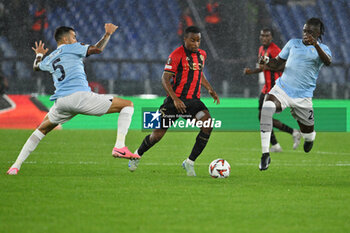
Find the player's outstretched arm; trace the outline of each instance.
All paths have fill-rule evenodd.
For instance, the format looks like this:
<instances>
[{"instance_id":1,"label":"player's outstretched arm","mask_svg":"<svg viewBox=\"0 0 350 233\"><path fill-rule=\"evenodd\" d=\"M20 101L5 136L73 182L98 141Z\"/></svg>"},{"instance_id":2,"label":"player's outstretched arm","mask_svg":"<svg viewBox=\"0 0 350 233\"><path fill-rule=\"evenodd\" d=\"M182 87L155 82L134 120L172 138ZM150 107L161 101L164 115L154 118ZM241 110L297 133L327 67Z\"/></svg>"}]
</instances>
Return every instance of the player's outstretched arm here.
<instances>
[{"instance_id":1,"label":"player's outstretched arm","mask_svg":"<svg viewBox=\"0 0 350 233\"><path fill-rule=\"evenodd\" d=\"M220 100L219 97L212 87L208 80L207 80L205 75L204 74L203 72L202 81L202 85L208 90L209 94L213 97L214 101L214 104L216 101L216 104L220 104Z\"/></svg>"},{"instance_id":2,"label":"player's outstretched arm","mask_svg":"<svg viewBox=\"0 0 350 233\"><path fill-rule=\"evenodd\" d=\"M248 68L244 68L243 73L244 74L246 75L255 74L262 72L264 70L260 67L258 68L252 69Z\"/></svg>"},{"instance_id":3,"label":"player's outstretched arm","mask_svg":"<svg viewBox=\"0 0 350 233\"><path fill-rule=\"evenodd\" d=\"M284 65L286 61L278 56L275 58L270 59L269 57L265 56L261 56L259 59L259 64L261 64L265 65L272 70L276 71L277 70L281 69L283 67L284 70Z\"/></svg>"},{"instance_id":4,"label":"player's outstretched arm","mask_svg":"<svg viewBox=\"0 0 350 233\"><path fill-rule=\"evenodd\" d=\"M42 60L44 55L48 52L48 48L44 48L44 46L45 44L40 40L38 45L37 40L35 43L35 49L33 46L32 48L35 52L36 53L36 57L34 61L33 68L34 71L40 71L39 65Z\"/></svg>"},{"instance_id":5,"label":"player's outstretched arm","mask_svg":"<svg viewBox=\"0 0 350 233\"><path fill-rule=\"evenodd\" d=\"M118 26L115 25L111 23L106 23L105 26L105 33L101 39L94 45L89 47L87 54L87 55L96 54L100 54L105 48L109 41L112 34L117 30Z\"/></svg>"}]
</instances>

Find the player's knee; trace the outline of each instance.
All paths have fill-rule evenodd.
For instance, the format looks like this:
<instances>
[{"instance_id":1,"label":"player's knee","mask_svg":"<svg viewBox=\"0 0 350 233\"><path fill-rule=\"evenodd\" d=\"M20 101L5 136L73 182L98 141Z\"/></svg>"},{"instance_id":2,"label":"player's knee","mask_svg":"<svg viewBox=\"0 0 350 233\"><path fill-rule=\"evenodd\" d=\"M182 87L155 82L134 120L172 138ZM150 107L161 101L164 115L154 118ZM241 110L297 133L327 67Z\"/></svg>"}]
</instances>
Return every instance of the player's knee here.
<instances>
[{"instance_id":1,"label":"player's knee","mask_svg":"<svg viewBox=\"0 0 350 233\"><path fill-rule=\"evenodd\" d=\"M126 100L126 106L130 107L134 107L134 105L132 101L128 100Z\"/></svg>"},{"instance_id":2,"label":"player's knee","mask_svg":"<svg viewBox=\"0 0 350 233\"><path fill-rule=\"evenodd\" d=\"M202 127L201 130L202 132L208 135L210 135L213 129L214 128L210 126L208 127Z\"/></svg>"},{"instance_id":3,"label":"player's knee","mask_svg":"<svg viewBox=\"0 0 350 233\"><path fill-rule=\"evenodd\" d=\"M265 115L272 116L276 111L276 106L274 102L270 101L265 101L262 107L262 109L260 115Z\"/></svg>"},{"instance_id":4,"label":"player's knee","mask_svg":"<svg viewBox=\"0 0 350 233\"><path fill-rule=\"evenodd\" d=\"M199 111L195 116L196 119L199 120L205 120L209 118L210 118L210 114L206 112L202 111Z\"/></svg>"}]
</instances>

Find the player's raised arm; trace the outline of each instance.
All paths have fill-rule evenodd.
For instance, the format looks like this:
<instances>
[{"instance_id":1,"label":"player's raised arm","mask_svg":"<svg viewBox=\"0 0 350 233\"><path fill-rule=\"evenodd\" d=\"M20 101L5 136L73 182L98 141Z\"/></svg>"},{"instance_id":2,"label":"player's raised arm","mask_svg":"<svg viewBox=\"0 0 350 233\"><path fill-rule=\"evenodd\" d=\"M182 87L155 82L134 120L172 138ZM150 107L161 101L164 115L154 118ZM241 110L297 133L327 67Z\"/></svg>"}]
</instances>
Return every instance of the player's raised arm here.
<instances>
[{"instance_id":1,"label":"player's raised arm","mask_svg":"<svg viewBox=\"0 0 350 233\"><path fill-rule=\"evenodd\" d=\"M34 61L33 68L34 71L40 71L39 65L42 60L44 55L48 52L48 48L44 48L44 46L45 44L40 40L38 45L37 40L35 43L35 49L33 46L32 48L35 52L36 53L36 57Z\"/></svg>"},{"instance_id":2,"label":"player's raised arm","mask_svg":"<svg viewBox=\"0 0 350 233\"><path fill-rule=\"evenodd\" d=\"M320 58L325 65L328 66L330 65L332 61L330 56L321 48L316 38L314 37L310 34L306 34L306 42L313 45L316 49Z\"/></svg>"},{"instance_id":3,"label":"player's raised arm","mask_svg":"<svg viewBox=\"0 0 350 233\"><path fill-rule=\"evenodd\" d=\"M100 54L105 48L109 41L112 34L117 30L118 26L115 25L111 23L106 23L105 26L105 33L101 39L94 45L89 47L87 54L87 55L96 54Z\"/></svg>"},{"instance_id":4,"label":"player's raised arm","mask_svg":"<svg viewBox=\"0 0 350 233\"><path fill-rule=\"evenodd\" d=\"M203 72L202 81L202 85L208 90L209 94L213 97L214 101L214 103L220 104L220 100L219 97L212 87L204 74Z\"/></svg>"}]
</instances>

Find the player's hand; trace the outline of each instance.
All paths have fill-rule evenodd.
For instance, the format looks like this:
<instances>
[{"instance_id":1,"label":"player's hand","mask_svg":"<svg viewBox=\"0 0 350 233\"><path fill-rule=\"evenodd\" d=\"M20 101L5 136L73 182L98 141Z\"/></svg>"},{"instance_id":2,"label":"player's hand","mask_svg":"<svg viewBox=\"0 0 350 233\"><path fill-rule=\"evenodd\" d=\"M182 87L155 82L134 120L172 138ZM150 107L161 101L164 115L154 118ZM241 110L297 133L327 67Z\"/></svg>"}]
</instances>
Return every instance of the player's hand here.
<instances>
[{"instance_id":1,"label":"player's hand","mask_svg":"<svg viewBox=\"0 0 350 233\"><path fill-rule=\"evenodd\" d=\"M186 113L186 106L183 101L178 98L174 98L176 99L173 99L174 105L178 112L182 113L182 114Z\"/></svg>"},{"instance_id":2,"label":"player's hand","mask_svg":"<svg viewBox=\"0 0 350 233\"><path fill-rule=\"evenodd\" d=\"M217 105L220 104L220 100L217 94L214 90L210 90L212 91L209 91L209 93L212 97L214 100L214 104L216 102Z\"/></svg>"},{"instance_id":3,"label":"player's hand","mask_svg":"<svg viewBox=\"0 0 350 233\"><path fill-rule=\"evenodd\" d=\"M251 74L251 69L249 68L244 68L243 73L243 74L247 75Z\"/></svg>"},{"instance_id":4,"label":"player's hand","mask_svg":"<svg viewBox=\"0 0 350 233\"><path fill-rule=\"evenodd\" d=\"M112 35L117 29L119 27L111 23L106 23L105 26L105 31L107 35Z\"/></svg>"},{"instance_id":5,"label":"player's hand","mask_svg":"<svg viewBox=\"0 0 350 233\"><path fill-rule=\"evenodd\" d=\"M317 39L312 36L311 34L308 34L306 35L307 39L306 37L306 42L311 45L314 45L314 47L317 43Z\"/></svg>"},{"instance_id":6,"label":"player's hand","mask_svg":"<svg viewBox=\"0 0 350 233\"><path fill-rule=\"evenodd\" d=\"M268 66L264 64L265 65L262 65L261 69L265 71L266 70L270 70L272 69Z\"/></svg>"},{"instance_id":7,"label":"player's hand","mask_svg":"<svg viewBox=\"0 0 350 233\"><path fill-rule=\"evenodd\" d=\"M35 49L33 46L32 48L35 52L37 54L41 53L41 54L45 55L48 51L49 49L48 48L44 48L44 46L45 44L40 40L38 45L37 41L35 41Z\"/></svg>"},{"instance_id":8,"label":"player's hand","mask_svg":"<svg viewBox=\"0 0 350 233\"><path fill-rule=\"evenodd\" d=\"M267 56L260 56L258 62L260 64L265 65L263 64L268 64L269 62L269 57Z\"/></svg>"}]
</instances>

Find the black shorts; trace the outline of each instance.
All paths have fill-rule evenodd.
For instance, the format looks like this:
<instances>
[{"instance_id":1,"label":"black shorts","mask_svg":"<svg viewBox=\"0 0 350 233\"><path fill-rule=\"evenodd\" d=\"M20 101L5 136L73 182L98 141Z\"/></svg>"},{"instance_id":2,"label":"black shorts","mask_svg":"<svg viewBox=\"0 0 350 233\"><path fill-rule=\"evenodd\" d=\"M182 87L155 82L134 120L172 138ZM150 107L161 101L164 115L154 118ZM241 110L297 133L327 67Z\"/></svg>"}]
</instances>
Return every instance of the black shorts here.
<instances>
[{"instance_id":1,"label":"black shorts","mask_svg":"<svg viewBox=\"0 0 350 233\"><path fill-rule=\"evenodd\" d=\"M162 114L161 118L165 118L173 120L171 121L176 121L177 119L181 117L185 119L191 119L195 118L195 117L198 112L206 110L209 111L208 109L203 102L199 99L187 99L185 100L181 99L184 103L186 106L186 113L181 113L176 109L173 101L171 97L167 97L162 104L159 109Z\"/></svg>"}]
</instances>

